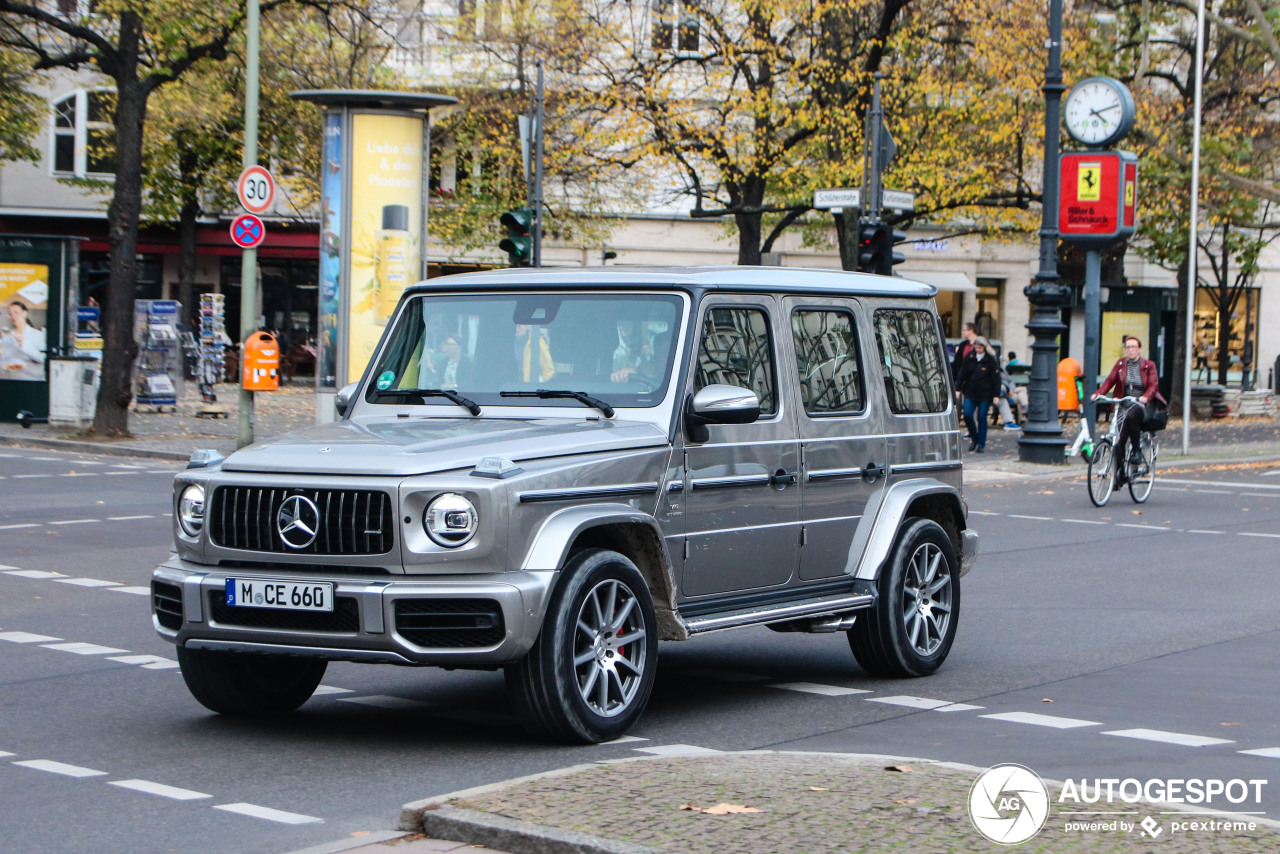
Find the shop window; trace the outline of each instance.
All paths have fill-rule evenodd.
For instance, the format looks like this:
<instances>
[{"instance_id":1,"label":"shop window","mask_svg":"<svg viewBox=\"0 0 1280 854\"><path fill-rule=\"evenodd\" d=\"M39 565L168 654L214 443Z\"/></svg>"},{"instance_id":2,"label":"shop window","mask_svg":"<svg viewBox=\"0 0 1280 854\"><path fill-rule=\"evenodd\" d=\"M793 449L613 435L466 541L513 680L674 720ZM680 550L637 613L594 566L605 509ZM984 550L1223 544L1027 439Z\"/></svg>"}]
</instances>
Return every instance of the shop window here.
<instances>
[{"instance_id":1,"label":"shop window","mask_svg":"<svg viewBox=\"0 0 1280 854\"><path fill-rule=\"evenodd\" d=\"M108 90L78 90L56 101L53 106L52 157L53 174L80 177L113 175L116 168L113 116L114 94Z\"/></svg>"}]
</instances>

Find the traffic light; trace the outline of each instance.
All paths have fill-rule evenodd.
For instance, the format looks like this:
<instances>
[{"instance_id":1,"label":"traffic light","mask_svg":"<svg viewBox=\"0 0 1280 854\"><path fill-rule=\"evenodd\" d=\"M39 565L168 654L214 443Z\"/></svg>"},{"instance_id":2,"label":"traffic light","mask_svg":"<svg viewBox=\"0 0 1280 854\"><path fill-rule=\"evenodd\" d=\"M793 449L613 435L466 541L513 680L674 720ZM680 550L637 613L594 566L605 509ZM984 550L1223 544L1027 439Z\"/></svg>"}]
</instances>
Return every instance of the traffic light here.
<instances>
[{"instance_id":1,"label":"traffic light","mask_svg":"<svg viewBox=\"0 0 1280 854\"><path fill-rule=\"evenodd\" d=\"M904 232L891 228L888 224L876 222L863 224L859 227L858 271L889 276L893 275L893 266L904 261L905 257L893 249L895 243L905 240L906 236Z\"/></svg>"},{"instance_id":2,"label":"traffic light","mask_svg":"<svg viewBox=\"0 0 1280 854\"><path fill-rule=\"evenodd\" d=\"M506 228L507 236L499 242L499 248L507 253L511 267L523 267L530 266L532 259L532 237L531 233L534 213L532 209L524 208L503 213L499 222Z\"/></svg>"}]
</instances>

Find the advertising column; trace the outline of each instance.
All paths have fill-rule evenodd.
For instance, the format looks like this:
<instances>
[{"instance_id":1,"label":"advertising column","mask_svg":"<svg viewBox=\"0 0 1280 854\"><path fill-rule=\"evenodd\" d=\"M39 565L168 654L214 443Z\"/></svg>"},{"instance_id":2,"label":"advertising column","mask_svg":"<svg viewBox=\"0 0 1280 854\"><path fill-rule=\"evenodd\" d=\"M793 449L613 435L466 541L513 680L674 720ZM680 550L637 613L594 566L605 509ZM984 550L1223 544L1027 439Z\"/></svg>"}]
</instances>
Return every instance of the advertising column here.
<instances>
[{"instance_id":1,"label":"advertising column","mask_svg":"<svg viewBox=\"0 0 1280 854\"><path fill-rule=\"evenodd\" d=\"M70 305L74 305L74 272L78 264L78 245L75 239L43 236L1 235L0 240L0 421L16 422L18 412L25 410L40 419L49 412L48 362L62 347Z\"/></svg>"}]
</instances>

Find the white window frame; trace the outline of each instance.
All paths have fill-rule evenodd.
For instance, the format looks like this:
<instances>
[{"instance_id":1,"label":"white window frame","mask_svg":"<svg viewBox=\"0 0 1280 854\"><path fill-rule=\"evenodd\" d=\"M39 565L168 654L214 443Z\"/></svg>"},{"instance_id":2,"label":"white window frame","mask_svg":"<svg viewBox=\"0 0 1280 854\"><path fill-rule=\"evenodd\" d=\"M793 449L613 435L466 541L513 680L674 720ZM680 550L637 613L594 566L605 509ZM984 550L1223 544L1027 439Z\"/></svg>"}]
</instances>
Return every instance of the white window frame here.
<instances>
[{"instance_id":1,"label":"white window frame","mask_svg":"<svg viewBox=\"0 0 1280 854\"><path fill-rule=\"evenodd\" d=\"M99 178L114 178L114 172L93 172L88 169L88 141L90 129L115 132L110 122L90 122L88 116L88 105L91 92L111 92L106 89L77 89L52 101L50 121L50 174L56 177ZM57 168L57 144L59 137L73 137L73 169L69 171ZM69 100L74 100L73 123L71 129L58 127L58 106Z\"/></svg>"}]
</instances>

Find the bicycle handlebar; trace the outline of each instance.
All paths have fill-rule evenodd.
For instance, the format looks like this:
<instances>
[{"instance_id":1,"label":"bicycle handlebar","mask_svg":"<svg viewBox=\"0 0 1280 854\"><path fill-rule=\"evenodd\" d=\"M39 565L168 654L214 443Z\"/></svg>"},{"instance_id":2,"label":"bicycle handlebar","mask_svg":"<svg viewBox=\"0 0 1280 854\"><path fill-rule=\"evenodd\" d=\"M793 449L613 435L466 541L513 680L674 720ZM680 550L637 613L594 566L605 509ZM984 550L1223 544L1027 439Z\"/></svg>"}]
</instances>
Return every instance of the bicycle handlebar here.
<instances>
[{"instance_id":1,"label":"bicycle handlebar","mask_svg":"<svg viewBox=\"0 0 1280 854\"><path fill-rule=\"evenodd\" d=\"M1139 398L1135 396L1130 395L1119 398L1109 397L1104 395L1100 395L1093 399L1094 402L1111 403L1118 403L1126 401L1131 401L1138 402Z\"/></svg>"}]
</instances>

